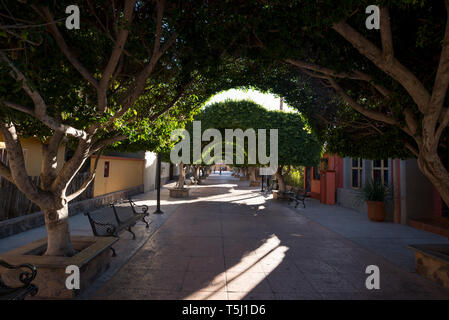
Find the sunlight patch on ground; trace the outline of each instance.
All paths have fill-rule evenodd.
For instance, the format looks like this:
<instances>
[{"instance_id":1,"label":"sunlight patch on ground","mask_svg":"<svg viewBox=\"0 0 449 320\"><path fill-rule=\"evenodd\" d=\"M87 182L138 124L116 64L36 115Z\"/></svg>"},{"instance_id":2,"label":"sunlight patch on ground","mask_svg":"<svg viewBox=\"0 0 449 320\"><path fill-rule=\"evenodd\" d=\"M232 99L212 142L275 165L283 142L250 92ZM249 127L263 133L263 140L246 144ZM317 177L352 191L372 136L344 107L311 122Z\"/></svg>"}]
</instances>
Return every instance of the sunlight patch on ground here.
<instances>
[{"instance_id":1,"label":"sunlight patch on ground","mask_svg":"<svg viewBox=\"0 0 449 320\"><path fill-rule=\"evenodd\" d=\"M220 293L223 291L232 292L236 294L234 298L239 299L243 298L256 287L272 272L281 264L285 257L289 247L281 245L281 242L277 236L273 234L260 246L251 252L249 252L244 256L235 264L231 266L224 272L217 275L202 288L188 295L184 300L199 299L203 300L212 299L222 299Z\"/></svg>"}]
</instances>

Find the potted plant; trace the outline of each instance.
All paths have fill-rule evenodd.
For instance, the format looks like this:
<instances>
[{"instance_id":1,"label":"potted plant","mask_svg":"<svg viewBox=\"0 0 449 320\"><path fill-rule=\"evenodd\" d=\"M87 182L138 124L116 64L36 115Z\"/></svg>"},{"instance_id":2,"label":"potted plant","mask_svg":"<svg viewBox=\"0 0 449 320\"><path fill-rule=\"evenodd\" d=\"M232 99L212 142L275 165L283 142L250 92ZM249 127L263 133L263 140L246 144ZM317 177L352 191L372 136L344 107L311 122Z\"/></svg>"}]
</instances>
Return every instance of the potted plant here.
<instances>
[{"instance_id":1,"label":"potted plant","mask_svg":"<svg viewBox=\"0 0 449 320\"><path fill-rule=\"evenodd\" d=\"M361 197L367 203L368 217L373 221L384 221L386 216L385 207L385 203L390 193L389 187L385 185L382 181L378 179L373 179L375 180L370 180L362 187L361 192Z\"/></svg>"}]
</instances>

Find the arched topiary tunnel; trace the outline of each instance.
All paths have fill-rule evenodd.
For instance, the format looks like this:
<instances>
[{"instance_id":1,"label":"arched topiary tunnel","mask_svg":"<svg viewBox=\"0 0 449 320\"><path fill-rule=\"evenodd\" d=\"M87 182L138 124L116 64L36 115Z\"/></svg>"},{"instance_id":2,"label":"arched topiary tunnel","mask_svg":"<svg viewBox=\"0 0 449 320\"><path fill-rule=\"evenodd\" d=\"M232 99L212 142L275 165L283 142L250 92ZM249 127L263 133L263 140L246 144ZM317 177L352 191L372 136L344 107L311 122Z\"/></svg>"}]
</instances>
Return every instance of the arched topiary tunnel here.
<instances>
[{"instance_id":1,"label":"arched topiary tunnel","mask_svg":"<svg viewBox=\"0 0 449 320\"><path fill-rule=\"evenodd\" d=\"M251 86L283 96L289 105L299 110L322 141L326 141L328 150L345 155L368 157L416 156L421 171L435 186L444 201L449 205L449 173L443 162L448 158L447 142L449 117L447 91L449 84L449 29L447 22L449 3L445 0L432 2L407 0L380 3L379 30L366 28L365 8L372 3L364 0L276 1L204 1L190 0L177 2L121 0L113 1L99 0L80 3L81 29L67 29L64 24L67 1L44 3L16 1L0 8L2 25L8 25L8 32L1 34L0 69L1 92L0 131L8 152L9 164L0 163L0 175L13 183L44 212L48 234L47 255L70 255L74 253L68 226L68 203L80 194L94 178L95 172L78 191L67 195L68 184L90 156L121 143L121 148L150 148L157 151L170 147L168 136L173 129L192 119L199 105L216 92L234 87ZM40 138L43 144L43 161L40 184L36 186L27 175L19 138L31 135ZM73 149L73 154L60 171L56 170L56 153L62 142ZM20 21L11 14L20 14Z\"/></svg>"}]
</instances>

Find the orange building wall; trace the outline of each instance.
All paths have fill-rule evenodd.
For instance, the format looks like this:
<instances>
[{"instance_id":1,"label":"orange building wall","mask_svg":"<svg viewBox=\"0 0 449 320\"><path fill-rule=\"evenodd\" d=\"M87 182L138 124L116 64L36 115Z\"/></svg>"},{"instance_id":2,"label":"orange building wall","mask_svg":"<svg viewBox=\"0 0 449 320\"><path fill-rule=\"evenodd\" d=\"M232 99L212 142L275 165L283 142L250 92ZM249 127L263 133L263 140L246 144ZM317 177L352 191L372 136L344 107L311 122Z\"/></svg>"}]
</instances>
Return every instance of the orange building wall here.
<instances>
[{"instance_id":1,"label":"orange building wall","mask_svg":"<svg viewBox=\"0 0 449 320\"><path fill-rule=\"evenodd\" d=\"M138 186L143 184L143 177L144 159L125 158L106 156L102 156L98 163L94 184L94 197L110 193L121 190L123 190ZM109 161L109 177L104 177L105 161ZM91 170L93 170L95 162L95 157L91 157Z\"/></svg>"}]
</instances>

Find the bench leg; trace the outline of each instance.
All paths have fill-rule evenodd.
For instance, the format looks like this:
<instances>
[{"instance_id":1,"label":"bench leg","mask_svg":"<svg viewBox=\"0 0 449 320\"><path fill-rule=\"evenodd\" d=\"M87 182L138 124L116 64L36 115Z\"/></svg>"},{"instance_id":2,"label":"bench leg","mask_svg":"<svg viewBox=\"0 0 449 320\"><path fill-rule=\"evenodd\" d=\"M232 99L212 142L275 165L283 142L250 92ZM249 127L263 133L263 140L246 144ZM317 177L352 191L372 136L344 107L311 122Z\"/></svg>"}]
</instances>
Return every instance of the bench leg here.
<instances>
[{"instance_id":1,"label":"bench leg","mask_svg":"<svg viewBox=\"0 0 449 320\"><path fill-rule=\"evenodd\" d=\"M110 247L110 248L112 252L112 257L116 257L116 253L114 248L112 247Z\"/></svg>"},{"instance_id":2,"label":"bench leg","mask_svg":"<svg viewBox=\"0 0 449 320\"><path fill-rule=\"evenodd\" d=\"M136 238L136 235L135 234L132 230L131 227L128 227L127 230L129 232L133 235L133 240L137 239Z\"/></svg>"},{"instance_id":3,"label":"bench leg","mask_svg":"<svg viewBox=\"0 0 449 320\"><path fill-rule=\"evenodd\" d=\"M142 221L146 224L146 228L149 228L149 224L146 220L144 216L142 219Z\"/></svg>"}]
</instances>

